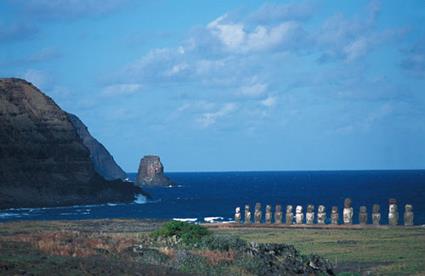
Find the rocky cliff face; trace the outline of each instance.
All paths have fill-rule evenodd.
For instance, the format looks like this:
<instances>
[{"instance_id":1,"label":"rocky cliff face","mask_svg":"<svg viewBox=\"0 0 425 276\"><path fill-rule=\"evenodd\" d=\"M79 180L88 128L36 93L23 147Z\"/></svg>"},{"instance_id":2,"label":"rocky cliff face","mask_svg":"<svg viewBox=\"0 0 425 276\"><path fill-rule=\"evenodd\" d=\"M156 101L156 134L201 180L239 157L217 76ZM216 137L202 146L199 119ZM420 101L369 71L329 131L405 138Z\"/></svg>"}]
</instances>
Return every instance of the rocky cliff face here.
<instances>
[{"instance_id":1,"label":"rocky cliff face","mask_svg":"<svg viewBox=\"0 0 425 276\"><path fill-rule=\"evenodd\" d=\"M102 144L92 137L87 128L81 120L75 115L68 113L67 112L68 118L73 125L76 129L77 133L85 146L89 149L90 153L90 157L96 171L107 180L123 179L127 178L127 174L117 165L112 156Z\"/></svg>"},{"instance_id":2,"label":"rocky cliff face","mask_svg":"<svg viewBox=\"0 0 425 276\"><path fill-rule=\"evenodd\" d=\"M57 106L52 99L46 96L30 83L19 79L0 79L0 208L50 206L112 202L126 202L133 201L135 194L141 193L141 189L120 180L116 181L107 181L97 173L91 159L89 150L83 143L74 126L70 121L66 113Z\"/></svg>"},{"instance_id":3,"label":"rocky cliff face","mask_svg":"<svg viewBox=\"0 0 425 276\"><path fill-rule=\"evenodd\" d=\"M136 181L136 184L143 186L143 185L150 186L148 185L157 186L166 186L173 185L172 181L164 175L164 168L161 162L159 157L157 156L148 155L143 157L140 162L138 173Z\"/></svg>"}]
</instances>

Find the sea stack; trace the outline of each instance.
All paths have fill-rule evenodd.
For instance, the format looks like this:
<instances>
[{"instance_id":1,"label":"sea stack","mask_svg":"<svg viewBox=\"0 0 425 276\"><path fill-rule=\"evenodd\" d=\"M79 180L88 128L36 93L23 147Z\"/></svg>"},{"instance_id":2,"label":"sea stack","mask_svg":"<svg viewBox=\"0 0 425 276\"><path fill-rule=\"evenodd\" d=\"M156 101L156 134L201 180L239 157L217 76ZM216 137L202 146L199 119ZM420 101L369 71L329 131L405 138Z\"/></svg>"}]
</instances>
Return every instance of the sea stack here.
<instances>
[{"instance_id":1,"label":"sea stack","mask_svg":"<svg viewBox=\"0 0 425 276\"><path fill-rule=\"evenodd\" d=\"M174 184L169 178L164 175L164 168L159 156L147 155L142 158L139 166L138 173L136 181L136 184L142 186L169 186Z\"/></svg>"}]
</instances>

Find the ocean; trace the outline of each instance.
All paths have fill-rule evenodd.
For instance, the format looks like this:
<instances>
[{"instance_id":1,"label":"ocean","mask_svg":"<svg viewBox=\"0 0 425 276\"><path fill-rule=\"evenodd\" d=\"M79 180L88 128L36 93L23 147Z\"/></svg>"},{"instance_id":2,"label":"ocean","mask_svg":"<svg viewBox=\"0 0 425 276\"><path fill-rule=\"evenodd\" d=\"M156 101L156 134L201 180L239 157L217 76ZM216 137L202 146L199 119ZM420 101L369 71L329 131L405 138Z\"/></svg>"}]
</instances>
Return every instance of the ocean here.
<instances>
[{"instance_id":1,"label":"ocean","mask_svg":"<svg viewBox=\"0 0 425 276\"><path fill-rule=\"evenodd\" d=\"M338 205L341 219L344 198L349 197L353 200L354 216L354 223L358 222L358 210L361 205L367 206L369 215L369 222L371 222L370 214L374 203L381 204L382 223L387 224L388 204L388 198L394 198L398 201L401 223L403 215L404 205L408 203L413 205L415 217L415 224L420 225L425 224L425 170L407 170L405 171L307 171L229 172L169 173L165 174L176 183L177 187L150 188L144 190L150 194L150 199L140 198L136 202L129 204L115 204L93 205L50 208L36 208L10 209L0 211L0 222L15 220L55 220L72 219L129 218L177 219L200 222L220 221L224 222L233 220L235 207L239 206L242 210L245 204L250 204L252 213L256 202L261 202L264 211L266 204L271 204L274 208L275 204L288 205L303 205L305 211L307 204L314 204L316 208L320 204L325 205L329 217L332 206ZM135 179L136 173L129 173L130 179Z\"/></svg>"}]
</instances>

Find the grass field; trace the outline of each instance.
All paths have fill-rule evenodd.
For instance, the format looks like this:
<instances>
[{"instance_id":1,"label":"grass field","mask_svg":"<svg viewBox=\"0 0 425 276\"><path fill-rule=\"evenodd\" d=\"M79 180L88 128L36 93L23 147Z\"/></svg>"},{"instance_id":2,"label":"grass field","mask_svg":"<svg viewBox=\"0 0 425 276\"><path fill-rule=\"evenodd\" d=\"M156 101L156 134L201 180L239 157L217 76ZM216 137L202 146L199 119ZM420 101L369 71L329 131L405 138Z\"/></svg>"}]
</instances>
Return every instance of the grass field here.
<instances>
[{"instance_id":1,"label":"grass field","mask_svg":"<svg viewBox=\"0 0 425 276\"><path fill-rule=\"evenodd\" d=\"M139 261L131 260L126 249L160 226L163 222L140 220L113 220L59 221L44 221L0 223L0 275L33 274L59 273L68 275L97 274L131 275L135 274L150 275L182 275L177 271L157 264L153 265L139 264ZM234 235L246 240L261 243L284 243L293 245L304 254L317 254L327 258L334 264L337 275L425 275L425 228L421 227L408 228L406 227L379 229L332 229L238 228L222 228L210 228L215 233L221 235Z\"/></svg>"},{"instance_id":2,"label":"grass field","mask_svg":"<svg viewBox=\"0 0 425 276\"><path fill-rule=\"evenodd\" d=\"M228 228L215 229L216 232L236 235L246 240L261 243L269 242L276 243L284 243L293 245L304 254L316 253L329 259L334 265L339 275L362 275L366 274L379 275L425 275L425 228L418 228L396 227L398 228L374 229L293 229L288 229Z\"/></svg>"}]
</instances>

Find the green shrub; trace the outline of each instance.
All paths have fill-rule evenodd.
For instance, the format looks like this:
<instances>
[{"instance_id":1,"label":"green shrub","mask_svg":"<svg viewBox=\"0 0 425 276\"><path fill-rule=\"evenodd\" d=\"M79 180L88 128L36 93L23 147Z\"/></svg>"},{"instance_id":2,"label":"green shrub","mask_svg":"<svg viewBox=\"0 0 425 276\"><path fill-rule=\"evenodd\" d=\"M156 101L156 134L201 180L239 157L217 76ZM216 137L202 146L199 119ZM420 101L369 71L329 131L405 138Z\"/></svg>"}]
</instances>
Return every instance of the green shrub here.
<instances>
[{"instance_id":1,"label":"green shrub","mask_svg":"<svg viewBox=\"0 0 425 276\"><path fill-rule=\"evenodd\" d=\"M192 245L200 242L203 237L210 235L210 231L205 227L198 225L184 222L176 221L171 221L166 223L159 229L153 233L153 237L161 237L166 238L175 236L182 241L185 245Z\"/></svg>"},{"instance_id":2,"label":"green shrub","mask_svg":"<svg viewBox=\"0 0 425 276\"><path fill-rule=\"evenodd\" d=\"M210 235L205 237L204 237L200 243L198 244L200 248L201 247L206 248L210 250L228 251L232 250L237 251L242 251L246 248L247 244L247 242L237 237L229 235Z\"/></svg>"}]
</instances>

